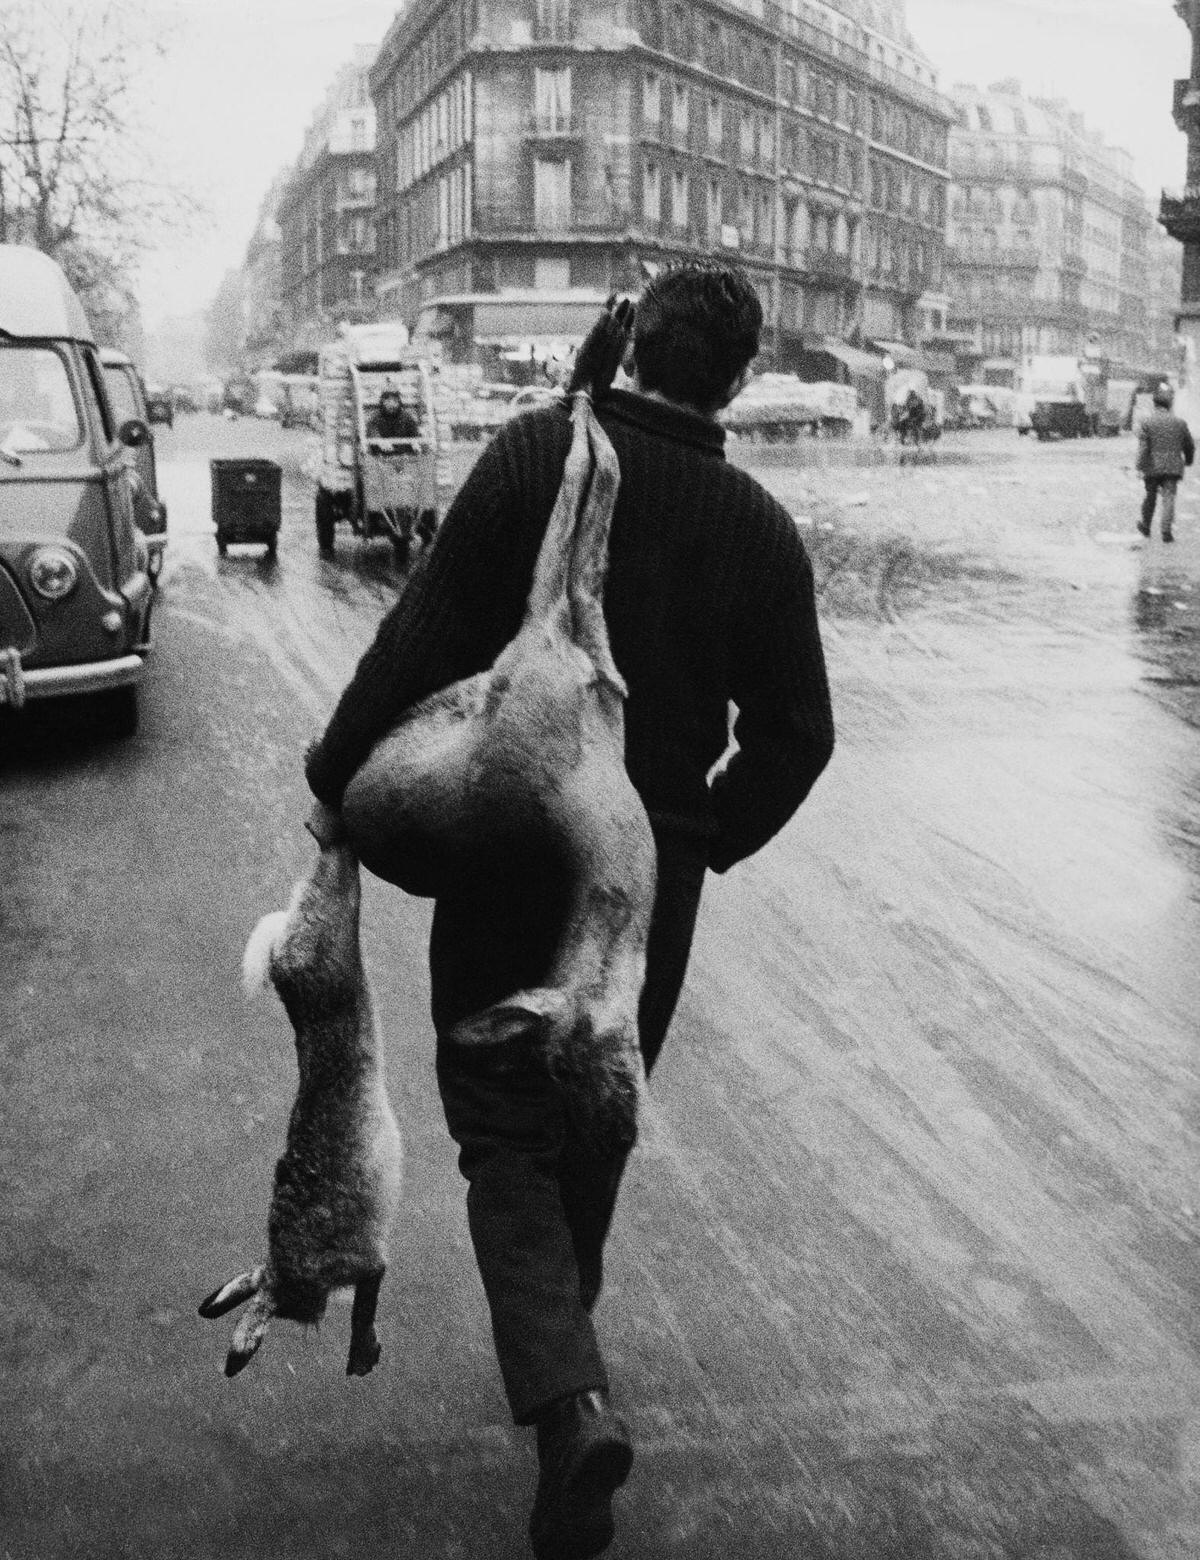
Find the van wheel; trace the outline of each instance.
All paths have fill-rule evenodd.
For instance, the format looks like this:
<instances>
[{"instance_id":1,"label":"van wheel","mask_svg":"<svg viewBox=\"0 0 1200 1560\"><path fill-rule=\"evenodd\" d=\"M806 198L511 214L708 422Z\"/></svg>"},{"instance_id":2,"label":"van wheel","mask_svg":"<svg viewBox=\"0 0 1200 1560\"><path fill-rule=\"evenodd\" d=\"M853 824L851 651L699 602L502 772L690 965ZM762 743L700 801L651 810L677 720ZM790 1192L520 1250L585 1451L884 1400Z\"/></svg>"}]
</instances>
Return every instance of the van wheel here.
<instances>
[{"instance_id":1,"label":"van wheel","mask_svg":"<svg viewBox=\"0 0 1200 1560\"><path fill-rule=\"evenodd\" d=\"M315 525L319 552L323 555L332 555L334 548L335 521L331 497L324 489L318 488L315 501Z\"/></svg>"},{"instance_id":2,"label":"van wheel","mask_svg":"<svg viewBox=\"0 0 1200 1560\"><path fill-rule=\"evenodd\" d=\"M103 727L117 738L128 739L136 734L139 722L139 707L138 690L135 685L128 685L111 690L98 697L98 711Z\"/></svg>"}]
</instances>

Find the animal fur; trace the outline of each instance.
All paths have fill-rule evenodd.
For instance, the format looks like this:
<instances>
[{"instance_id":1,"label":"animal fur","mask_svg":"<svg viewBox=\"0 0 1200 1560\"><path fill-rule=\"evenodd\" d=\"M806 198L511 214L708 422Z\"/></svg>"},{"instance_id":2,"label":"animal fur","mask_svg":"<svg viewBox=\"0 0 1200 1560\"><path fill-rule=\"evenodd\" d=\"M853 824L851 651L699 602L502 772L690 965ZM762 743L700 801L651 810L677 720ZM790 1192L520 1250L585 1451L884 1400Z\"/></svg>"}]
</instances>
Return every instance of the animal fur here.
<instances>
[{"instance_id":1,"label":"animal fur","mask_svg":"<svg viewBox=\"0 0 1200 1560\"><path fill-rule=\"evenodd\" d=\"M289 1120L285 1152L277 1163L268 1221L268 1260L227 1282L200 1303L200 1315L216 1318L249 1299L253 1302L235 1329L224 1369L230 1377L245 1367L259 1347L273 1316L306 1324L320 1322L332 1290L354 1287L348 1374L367 1374L380 1356L374 1321L377 1299L386 1267L386 1243L400 1201L401 1137L386 1094L378 1036L359 945L360 882L357 859L345 843L323 847L310 874L297 885L288 910L266 914L251 933L243 958L243 982L248 994L271 981L295 1029L299 1085Z\"/></svg>"},{"instance_id":2,"label":"animal fur","mask_svg":"<svg viewBox=\"0 0 1200 1560\"><path fill-rule=\"evenodd\" d=\"M624 1152L632 1146L644 1074L636 1023L656 881L656 850L645 809L626 772L624 758L624 683L612 659L601 603L609 529L620 478L616 456L583 391L574 396L572 440L557 501L549 521L522 628L489 671L445 689L417 706L377 746L346 790L341 816L365 866L414 894L435 895L462 878L500 842L550 849L570 875L570 904L557 951L542 984L468 1018L450 1033L451 1042L542 1055L581 1129L601 1152Z\"/></svg>"}]
</instances>

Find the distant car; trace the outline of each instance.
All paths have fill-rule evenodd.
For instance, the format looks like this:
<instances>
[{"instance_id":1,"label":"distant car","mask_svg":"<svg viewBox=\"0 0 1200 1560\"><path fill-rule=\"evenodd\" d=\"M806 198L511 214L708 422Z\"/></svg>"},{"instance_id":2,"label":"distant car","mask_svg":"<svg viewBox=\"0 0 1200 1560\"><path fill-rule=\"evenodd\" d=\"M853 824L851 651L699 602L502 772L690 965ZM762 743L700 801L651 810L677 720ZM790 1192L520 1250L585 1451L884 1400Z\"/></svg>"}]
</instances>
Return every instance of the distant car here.
<instances>
[{"instance_id":1,"label":"distant car","mask_svg":"<svg viewBox=\"0 0 1200 1560\"><path fill-rule=\"evenodd\" d=\"M196 394L190 386L178 385L171 387L170 391L175 412L194 413L200 409Z\"/></svg>"},{"instance_id":2,"label":"distant car","mask_svg":"<svg viewBox=\"0 0 1200 1560\"><path fill-rule=\"evenodd\" d=\"M519 413L562 399L561 391L549 386L529 386L520 390L511 400L510 406L513 413Z\"/></svg>"},{"instance_id":3,"label":"distant car","mask_svg":"<svg viewBox=\"0 0 1200 1560\"><path fill-rule=\"evenodd\" d=\"M162 386L151 385L146 387L146 405L150 423L164 423L173 429L174 413L174 402L170 390Z\"/></svg>"},{"instance_id":4,"label":"distant car","mask_svg":"<svg viewBox=\"0 0 1200 1560\"><path fill-rule=\"evenodd\" d=\"M94 698L114 734L130 736L138 724L138 696L154 598L145 538L135 521L134 483L129 455L150 437L147 424L135 416L118 422L89 321L60 268L47 256L24 246L0 245L0 704L18 712L29 701L76 695Z\"/></svg>"},{"instance_id":5,"label":"distant car","mask_svg":"<svg viewBox=\"0 0 1200 1560\"><path fill-rule=\"evenodd\" d=\"M277 419L280 414L280 407L273 398L265 393L260 393L253 403L253 414L256 418L267 419Z\"/></svg>"},{"instance_id":6,"label":"distant car","mask_svg":"<svg viewBox=\"0 0 1200 1560\"><path fill-rule=\"evenodd\" d=\"M118 350L104 347L100 353L106 387L116 423L120 427L132 419L147 425L146 440L130 449L130 463L133 482L135 522L146 538L149 550L148 573L156 583L161 572L167 539L167 508L159 497L154 441L148 427L149 421L146 396L140 376L130 358Z\"/></svg>"}]
</instances>

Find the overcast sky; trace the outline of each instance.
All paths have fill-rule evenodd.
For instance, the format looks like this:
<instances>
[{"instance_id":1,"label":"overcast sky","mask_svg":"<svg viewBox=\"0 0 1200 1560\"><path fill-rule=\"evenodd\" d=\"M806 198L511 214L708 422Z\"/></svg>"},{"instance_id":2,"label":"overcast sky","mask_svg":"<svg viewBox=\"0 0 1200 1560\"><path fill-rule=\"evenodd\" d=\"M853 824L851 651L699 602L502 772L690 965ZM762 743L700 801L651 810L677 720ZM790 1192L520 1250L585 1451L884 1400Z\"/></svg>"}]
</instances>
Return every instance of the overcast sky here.
<instances>
[{"instance_id":1,"label":"overcast sky","mask_svg":"<svg viewBox=\"0 0 1200 1560\"><path fill-rule=\"evenodd\" d=\"M276 172L295 158L311 116L332 76L358 44L378 45L398 7L397 0L148 0L166 26L169 51L153 94L154 154L161 172L199 193L211 213L184 241L156 252L143 275L143 306L147 324L205 307L225 270L240 264L260 201ZM1108 140L1133 152L1138 176L1148 192L1183 183L1185 142L1170 120L1171 81L1188 73L1188 33L1168 0L908 0L909 26L948 87L958 80L981 84L1016 75L1031 93L1065 96Z\"/></svg>"}]
</instances>

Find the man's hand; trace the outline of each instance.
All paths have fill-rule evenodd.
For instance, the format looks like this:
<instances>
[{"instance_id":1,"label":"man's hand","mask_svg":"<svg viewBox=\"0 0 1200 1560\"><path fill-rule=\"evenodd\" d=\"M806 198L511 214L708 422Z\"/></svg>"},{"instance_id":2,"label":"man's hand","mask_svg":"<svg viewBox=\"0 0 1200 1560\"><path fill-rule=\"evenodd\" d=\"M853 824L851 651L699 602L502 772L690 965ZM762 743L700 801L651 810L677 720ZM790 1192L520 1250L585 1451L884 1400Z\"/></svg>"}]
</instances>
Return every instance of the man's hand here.
<instances>
[{"instance_id":1,"label":"man's hand","mask_svg":"<svg viewBox=\"0 0 1200 1560\"><path fill-rule=\"evenodd\" d=\"M321 849L327 849L341 842L345 837L345 831L340 812L327 806L320 801L316 801L305 823L307 829L317 842Z\"/></svg>"},{"instance_id":2,"label":"man's hand","mask_svg":"<svg viewBox=\"0 0 1200 1560\"><path fill-rule=\"evenodd\" d=\"M572 395L582 389L590 390L594 401L608 390L623 360L633 324L635 305L627 298L618 300L614 293L607 301L605 308L578 349L572 374L567 386L567 394Z\"/></svg>"}]
</instances>

